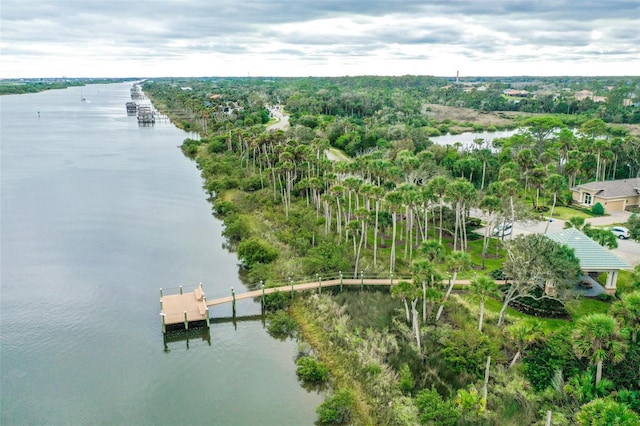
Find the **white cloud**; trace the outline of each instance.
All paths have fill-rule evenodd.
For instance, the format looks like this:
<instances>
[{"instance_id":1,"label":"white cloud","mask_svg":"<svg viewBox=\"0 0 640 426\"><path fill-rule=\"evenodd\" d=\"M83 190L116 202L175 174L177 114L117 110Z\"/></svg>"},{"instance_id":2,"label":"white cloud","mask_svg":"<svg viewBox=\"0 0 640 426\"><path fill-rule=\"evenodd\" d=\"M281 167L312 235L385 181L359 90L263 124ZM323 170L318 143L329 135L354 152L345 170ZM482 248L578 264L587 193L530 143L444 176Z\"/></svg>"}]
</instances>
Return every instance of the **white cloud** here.
<instances>
[{"instance_id":1,"label":"white cloud","mask_svg":"<svg viewBox=\"0 0 640 426\"><path fill-rule=\"evenodd\" d=\"M409 74L454 75L457 69L465 75L640 75L640 3L634 0L581 1L579 8L574 1L548 1L364 0L245 0L135 1L114 0L107 2L72 0L3 0L0 22L1 77L35 77L78 76L107 77L136 76L141 77L218 75L325 76L376 74L396 75Z\"/></svg>"}]
</instances>

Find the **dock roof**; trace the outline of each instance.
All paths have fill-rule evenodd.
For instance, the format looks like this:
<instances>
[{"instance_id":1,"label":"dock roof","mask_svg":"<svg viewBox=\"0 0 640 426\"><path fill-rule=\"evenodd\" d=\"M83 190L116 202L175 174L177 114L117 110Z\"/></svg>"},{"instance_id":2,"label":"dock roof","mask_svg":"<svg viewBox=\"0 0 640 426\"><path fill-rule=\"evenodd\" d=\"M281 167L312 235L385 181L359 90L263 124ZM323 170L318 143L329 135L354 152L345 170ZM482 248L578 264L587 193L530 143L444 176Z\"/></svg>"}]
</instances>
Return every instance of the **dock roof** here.
<instances>
[{"instance_id":1,"label":"dock roof","mask_svg":"<svg viewBox=\"0 0 640 426\"><path fill-rule=\"evenodd\" d=\"M605 270L632 269L630 265L607 249L600 245L582 232L574 228L569 228L561 231L546 234L547 237L559 243L564 244L573 249L580 262L580 265L583 270L594 270L592 271Z\"/></svg>"}]
</instances>

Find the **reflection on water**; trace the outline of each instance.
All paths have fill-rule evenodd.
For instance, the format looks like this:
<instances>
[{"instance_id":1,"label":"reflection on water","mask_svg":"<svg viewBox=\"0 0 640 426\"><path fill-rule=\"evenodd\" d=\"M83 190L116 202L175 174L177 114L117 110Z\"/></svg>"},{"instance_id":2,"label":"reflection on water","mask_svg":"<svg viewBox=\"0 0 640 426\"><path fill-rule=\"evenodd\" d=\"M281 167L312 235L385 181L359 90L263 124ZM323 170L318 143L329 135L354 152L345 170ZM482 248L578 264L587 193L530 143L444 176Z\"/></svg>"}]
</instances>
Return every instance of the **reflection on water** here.
<instances>
[{"instance_id":1,"label":"reflection on water","mask_svg":"<svg viewBox=\"0 0 640 426\"><path fill-rule=\"evenodd\" d=\"M433 143L441 145L452 145L459 142L464 148L475 148L479 145L474 141L481 139L485 145L489 144L494 140L500 138L504 138L512 136L514 134L518 133L517 129L509 130L490 132L485 131L483 132L467 132L456 135L449 134L440 136L432 137L430 139Z\"/></svg>"},{"instance_id":2,"label":"reflection on water","mask_svg":"<svg viewBox=\"0 0 640 426\"><path fill-rule=\"evenodd\" d=\"M190 341L198 343L205 342L211 347L211 339L210 328L206 327L194 327L187 330L179 330L169 331L163 335L164 348L165 352L171 352L170 344L178 342L184 342L186 349L189 349Z\"/></svg>"}]
</instances>

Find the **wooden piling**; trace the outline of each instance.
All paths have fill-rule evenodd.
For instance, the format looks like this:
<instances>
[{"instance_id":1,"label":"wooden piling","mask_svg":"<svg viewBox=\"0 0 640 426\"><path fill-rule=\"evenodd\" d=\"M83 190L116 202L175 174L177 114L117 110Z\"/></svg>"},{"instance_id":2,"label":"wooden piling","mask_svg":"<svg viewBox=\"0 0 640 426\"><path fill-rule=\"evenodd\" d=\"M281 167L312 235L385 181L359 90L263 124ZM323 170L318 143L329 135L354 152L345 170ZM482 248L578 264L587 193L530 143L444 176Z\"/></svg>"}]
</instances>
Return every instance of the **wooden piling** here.
<instances>
[{"instance_id":1,"label":"wooden piling","mask_svg":"<svg viewBox=\"0 0 640 426\"><path fill-rule=\"evenodd\" d=\"M236 303L235 292L233 288L234 287L231 287L232 299L233 297L232 304L232 314L235 319L236 313Z\"/></svg>"},{"instance_id":2,"label":"wooden piling","mask_svg":"<svg viewBox=\"0 0 640 426\"><path fill-rule=\"evenodd\" d=\"M262 292L261 302L263 311L265 308L265 287L262 280L261 282L260 280Z\"/></svg>"},{"instance_id":3,"label":"wooden piling","mask_svg":"<svg viewBox=\"0 0 640 426\"><path fill-rule=\"evenodd\" d=\"M342 271L339 271L340 285L340 291L342 294L343 288L343 276Z\"/></svg>"},{"instance_id":4,"label":"wooden piling","mask_svg":"<svg viewBox=\"0 0 640 426\"><path fill-rule=\"evenodd\" d=\"M294 297L294 286L293 281L289 276L289 281L291 288L291 299L295 298Z\"/></svg>"},{"instance_id":5,"label":"wooden piling","mask_svg":"<svg viewBox=\"0 0 640 426\"><path fill-rule=\"evenodd\" d=\"M363 271L361 271L360 276L361 280L361 284L360 287L361 291L363 291L364 281L364 275Z\"/></svg>"},{"instance_id":6,"label":"wooden piling","mask_svg":"<svg viewBox=\"0 0 640 426\"><path fill-rule=\"evenodd\" d=\"M185 330L188 330L189 329L187 315L187 311L184 311L184 322Z\"/></svg>"}]
</instances>

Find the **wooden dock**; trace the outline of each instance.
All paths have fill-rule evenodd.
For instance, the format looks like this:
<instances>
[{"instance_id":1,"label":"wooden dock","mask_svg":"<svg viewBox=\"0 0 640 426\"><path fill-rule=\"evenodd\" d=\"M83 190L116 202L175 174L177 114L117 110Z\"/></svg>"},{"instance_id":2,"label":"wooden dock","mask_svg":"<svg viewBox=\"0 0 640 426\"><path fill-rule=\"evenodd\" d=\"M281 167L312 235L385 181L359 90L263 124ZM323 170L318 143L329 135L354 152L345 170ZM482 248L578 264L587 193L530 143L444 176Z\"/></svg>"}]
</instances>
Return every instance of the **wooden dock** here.
<instances>
[{"instance_id":1,"label":"wooden dock","mask_svg":"<svg viewBox=\"0 0 640 426\"><path fill-rule=\"evenodd\" d=\"M163 333L167 332L167 326L183 325L185 330L189 330L189 324L198 322L203 323L209 326L209 313L201 283L194 292L183 292L181 286L178 294L164 295L162 289L160 301Z\"/></svg>"},{"instance_id":2,"label":"wooden dock","mask_svg":"<svg viewBox=\"0 0 640 426\"><path fill-rule=\"evenodd\" d=\"M190 323L197 322L210 325L209 307L231 303L234 317L236 310L236 301L253 298L263 298L262 302L264 305L264 296L279 292L289 292L293 296L294 291L316 291L321 292L323 288L335 287L352 286L359 286L362 290L365 285L384 286L390 287L403 280L411 280L411 277L366 278L362 275L354 279L344 278L341 274L340 277L323 280L319 276L316 281L295 284L292 280L289 285L283 285L275 287L266 287L262 285L261 289L236 294L232 287L230 296L207 300L204 294L201 283L193 292L183 292L181 286L179 294L163 296L161 288L161 314L163 321L163 332L166 332L167 326L184 325L184 329L188 331ZM471 280L456 280L455 285L469 285ZM504 284L504 281L498 281L498 284ZM443 285L447 283L443 281Z\"/></svg>"}]
</instances>

